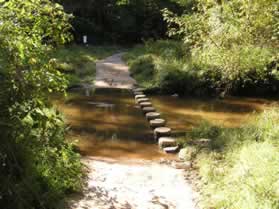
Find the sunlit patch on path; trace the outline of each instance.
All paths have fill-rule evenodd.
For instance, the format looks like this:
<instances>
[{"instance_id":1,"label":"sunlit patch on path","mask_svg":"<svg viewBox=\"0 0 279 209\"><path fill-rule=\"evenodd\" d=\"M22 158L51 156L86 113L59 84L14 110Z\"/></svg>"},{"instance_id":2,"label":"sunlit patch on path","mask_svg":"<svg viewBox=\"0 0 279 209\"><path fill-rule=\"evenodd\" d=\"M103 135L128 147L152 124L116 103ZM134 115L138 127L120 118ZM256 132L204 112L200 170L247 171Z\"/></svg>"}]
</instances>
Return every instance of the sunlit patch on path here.
<instances>
[{"instance_id":1,"label":"sunlit patch on path","mask_svg":"<svg viewBox=\"0 0 279 209\"><path fill-rule=\"evenodd\" d=\"M176 169L168 165L153 161L143 160L115 160L107 158L97 158L92 157L84 159L89 171L88 184L83 196L72 204L72 209L83 209L87 208L94 209L194 209L195 207L192 199L193 197L191 189L185 180L183 170Z\"/></svg>"},{"instance_id":2,"label":"sunlit patch on path","mask_svg":"<svg viewBox=\"0 0 279 209\"><path fill-rule=\"evenodd\" d=\"M142 115L141 111L135 108L133 99L128 99L122 96L110 95L109 97L115 99L104 99L97 93L91 97L87 97L79 104L71 103L63 108L67 115L73 129L78 135L77 127L83 130L87 127L81 134L86 135L89 140L83 140L79 148L84 151L84 155L83 161L87 168L88 174L87 184L81 196L73 198L70 202L70 209L194 209L195 205L193 201L193 193L190 186L185 179L185 171L181 169L177 169L166 163L161 163L161 158L173 160L176 156L167 156L159 151L158 146L151 143L153 139L146 121ZM131 89L136 82L131 78L127 67L121 58L121 53L112 56L96 64L97 72L95 86L99 91L104 88L108 89ZM98 136L95 129L108 134L115 129L120 139L126 136L121 130L129 130L129 140L122 141L114 140L104 140L91 146ZM117 150L121 150L120 154L116 156ZM83 111L79 109L80 105L83 107ZM113 146L113 143L117 143L117 147Z\"/></svg>"},{"instance_id":3,"label":"sunlit patch on path","mask_svg":"<svg viewBox=\"0 0 279 209\"><path fill-rule=\"evenodd\" d=\"M127 89L131 89L136 82L133 78L131 78L129 73L128 66L123 62L121 58L123 54L124 53L118 53L103 60L96 63L96 70L97 70L96 74L95 87L98 88L114 88Z\"/></svg>"}]
</instances>

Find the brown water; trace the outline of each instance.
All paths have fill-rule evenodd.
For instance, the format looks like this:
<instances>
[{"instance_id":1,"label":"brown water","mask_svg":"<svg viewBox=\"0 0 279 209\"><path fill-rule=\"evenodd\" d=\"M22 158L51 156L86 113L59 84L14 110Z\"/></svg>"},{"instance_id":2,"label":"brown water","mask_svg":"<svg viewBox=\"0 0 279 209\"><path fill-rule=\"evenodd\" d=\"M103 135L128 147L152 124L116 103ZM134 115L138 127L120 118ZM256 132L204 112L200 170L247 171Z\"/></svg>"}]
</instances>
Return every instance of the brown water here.
<instances>
[{"instance_id":1,"label":"brown water","mask_svg":"<svg viewBox=\"0 0 279 209\"><path fill-rule=\"evenodd\" d=\"M114 158L131 158L152 159L166 157L164 153L160 152L157 145L154 143L153 134L144 116L139 108L135 104L135 102L131 94L125 90L118 90L100 89L95 92L94 96L84 97L86 96L72 95L70 99L66 102L61 101L56 103L61 111L64 112L67 121L71 127L70 138L73 140L79 140L78 145L80 152L84 155Z\"/></svg>"},{"instance_id":2,"label":"brown water","mask_svg":"<svg viewBox=\"0 0 279 209\"><path fill-rule=\"evenodd\" d=\"M156 107L158 111L162 113L162 117L167 119L168 126L178 135L182 134L186 131L198 126L201 122L206 121L213 124L226 127L238 127L246 123L253 118L257 114L252 114L261 112L265 109L269 108L272 104L276 104L276 100L271 100L255 98L250 98L232 97L224 99L217 99L205 100L189 98L183 98L183 99L167 96L153 96L152 99L153 105Z\"/></svg>"},{"instance_id":3,"label":"brown water","mask_svg":"<svg viewBox=\"0 0 279 209\"><path fill-rule=\"evenodd\" d=\"M83 155L99 157L106 157L118 159L125 158L147 159L172 158L175 156L167 156L159 150L153 139L153 134L144 116L139 108L135 104L132 94L126 90L118 90L100 89L92 96L71 95L66 102L61 100L56 102L60 110L65 113L67 122L71 125L71 130L69 136L71 140L78 140L78 147ZM237 127L246 122L252 118L251 113L261 111L272 102L263 99L241 98L231 98L223 100L209 100L183 99L167 96L153 96L151 99L155 108L162 113L162 117L166 119L168 126L172 128L176 135L182 135L188 130L206 120L212 123L229 127Z\"/></svg>"}]
</instances>

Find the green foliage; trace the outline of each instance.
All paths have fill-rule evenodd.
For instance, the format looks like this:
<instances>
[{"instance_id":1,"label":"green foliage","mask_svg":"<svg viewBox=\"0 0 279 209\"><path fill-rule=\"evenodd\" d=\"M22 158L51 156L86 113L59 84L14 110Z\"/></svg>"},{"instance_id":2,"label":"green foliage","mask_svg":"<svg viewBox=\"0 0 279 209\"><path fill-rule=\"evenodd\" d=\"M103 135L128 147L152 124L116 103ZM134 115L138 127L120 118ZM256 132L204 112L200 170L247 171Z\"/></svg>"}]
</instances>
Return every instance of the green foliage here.
<instances>
[{"instance_id":1,"label":"green foliage","mask_svg":"<svg viewBox=\"0 0 279 209\"><path fill-rule=\"evenodd\" d=\"M125 55L124 58L130 66L131 73L140 84L146 88L159 90L165 93L173 93L197 95L207 95L212 92L213 86L213 82L211 81L215 75L209 74L211 73L200 68L200 66L196 66L192 61L186 45L176 41L155 41L157 42L147 41L144 46L138 46L134 48Z\"/></svg>"},{"instance_id":2,"label":"green foliage","mask_svg":"<svg viewBox=\"0 0 279 209\"><path fill-rule=\"evenodd\" d=\"M197 65L203 66L219 76L219 81L214 83L225 93L233 93L245 88L249 90L258 86L266 89L271 92L278 91L278 16L276 13L278 10L278 5L273 0L267 1L240 1L236 0L230 1L216 1L198 0L196 5L191 13L186 13L182 16L178 16L168 10L164 10L164 18L168 24L169 28L169 36L180 39L190 45L192 58Z\"/></svg>"},{"instance_id":3,"label":"green foliage","mask_svg":"<svg viewBox=\"0 0 279 209\"><path fill-rule=\"evenodd\" d=\"M211 139L209 146L198 150L195 159L199 173L202 178L202 207L207 208L221 208L244 209L248 208L255 209L262 208L271 209L279 207L279 193L278 189L279 183L279 148L278 144L279 130L279 108L274 108L264 112L252 122L240 128L225 128L213 126L208 123L203 124L189 133L182 142L186 147L193 143L196 139L205 138Z\"/></svg>"},{"instance_id":4,"label":"green foliage","mask_svg":"<svg viewBox=\"0 0 279 209\"><path fill-rule=\"evenodd\" d=\"M63 118L57 111L52 108L47 99L50 92L64 92L67 83L61 72L55 68L55 60L51 59L49 54L53 48L69 41L72 37L68 32L71 28L68 22L71 17L63 12L63 8L59 5L47 0L11 0L9 1L0 1L0 77L1 81L0 102L0 129L1 133L0 160L0 207L5 209L34 208L53 208L58 207L58 202L68 192L78 190L81 185L81 170L82 166L79 159L79 155L73 152L72 145L64 141L66 129Z\"/></svg>"}]
</instances>

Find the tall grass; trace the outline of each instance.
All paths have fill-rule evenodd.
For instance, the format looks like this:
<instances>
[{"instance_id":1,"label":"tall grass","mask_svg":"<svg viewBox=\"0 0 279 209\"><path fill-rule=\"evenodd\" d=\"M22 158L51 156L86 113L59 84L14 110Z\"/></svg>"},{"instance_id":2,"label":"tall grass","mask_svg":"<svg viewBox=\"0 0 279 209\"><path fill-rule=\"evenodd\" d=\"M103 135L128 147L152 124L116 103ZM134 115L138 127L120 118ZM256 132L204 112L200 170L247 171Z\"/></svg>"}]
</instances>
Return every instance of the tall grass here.
<instances>
[{"instance_id":1,"label":"tall grass","mask_svg":"<svg viewBox=\"0 0 279 209\"><path fill-rule=\"evenodd\" d=\"M202 208L208 208L249 209L274 209L279 208L279 136L279 108L275 107L262 113L256 120L240 128L225 128L213 126L207 123L202 124L201 126L192 130L181 142L186 148L195 147L194 161L202 178L202 185L201 190L203 195ZM209 145L204 148L200 147L193 142L200 138L207 138L211 139Z\"/></svg>"},{"instance_id":2,"label":"tall grass","mask_svg":"<svg viewBox=\"0 0 279 209\"><path fill-rule=\"evenodd\" d=\"M248 95L258 95L275 94L278 90L278 79L275 75L277 71L273 69L277 62L270 62L271 50L266 49L261 51L257 48L242 48L238 50L227 52L223 52L219 50L202 50L202 52L197 52L190 49L189 46L181 42L168 40L160 40L158 41L148 41L143 45L138 45L128 52L124 57L130 67L132 75L142 86L148 89L155 89L165 93L176 93L189 95L206 96L215 96L227 94ZM241 54L241 59L230 61L239 66L236 72L233 67L229 67L225 68L217 58L212 60L214 56L223 58L225 56L232 60L237 52ZM231 82L227 82L229 78Z\"/></svg>"},{"instance_id":3,"label":"tall grass","mask_svg":"<svg viewBox=\"0 0 279 209\"><path fill-rule=\"evenodd\" d=\"M145 42L145 45L139 45L134 48L125 55L124 58L130 67L131 74L145 88L159 91L165 93L193 94L198 95L208 95L212 88L210 80L212 76L205 71L202 71L192 62L190 52L187 45L183 44L180 42L168 40L160 40L155 42L151 41Z\"/></svg>"}]
</instances>

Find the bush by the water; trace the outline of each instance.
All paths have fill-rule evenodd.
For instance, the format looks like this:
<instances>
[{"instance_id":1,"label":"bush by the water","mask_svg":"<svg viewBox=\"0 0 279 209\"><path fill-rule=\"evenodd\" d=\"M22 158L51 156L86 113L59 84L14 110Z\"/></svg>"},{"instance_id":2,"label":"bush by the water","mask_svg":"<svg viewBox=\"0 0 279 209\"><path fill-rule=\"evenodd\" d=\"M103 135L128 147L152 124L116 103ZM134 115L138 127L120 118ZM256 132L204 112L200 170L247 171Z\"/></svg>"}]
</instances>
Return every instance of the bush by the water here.
<instances>
[{"instance_id":1,"label":"bush by the water","mask_svg":"<svg viewBox=\"0 0 279 209\"><path fill-rule=\"evenodd\" d=\"M201 188L203 201L202 202L202 208L209 208L252 209L264 208L265 209L272 209L279 208L279 145L278 141L279 137L279 111L278 107L271 110L267 110L256 118L253 122L239 128L224 128L211 125L206 122L199 127L192 130L186 137L181 140L181 144L190 149L195 151L192 158L196 165L200 175L202 184ZM204 148L195 145L195 141L201 138L206 138L211 140L208 146Z\"/></svg>"},{"instance_id":2,"label":"bush by the water","mask_svg":"<svg viewBox=\"0 0 279 209\"><path fill-rule=\"evenodd\" d=\"M240 1L236 0L226 1L196 0L192 12L186 12L181 16L164 9L164 17L169 26L169 36L187 43L191 50L192 60L203 72L209 72L217 76L218 79L213 81L215 87L220 89L224 94L228 93L241 94L260 94L262 95L278 93L279 90L278 49L279 40L278 35L278 4L273 0L262 1L256 0L252 3L249 1Z\"/></svg>"},{"instance_id":3,"label":"bush by the water","mask_svg":"<svg viewBox=\"0 0 279 209\"><path fill-rule=\"evenodd\" d=\"M192 61L189 49L186 45L180 42L168 40L168 41L161 40L155 42L151 41L145 42L145 45L138 45L128 52L124 57L130 67L131 73L140 84L146 88L153 90L160 91L164 93L174 93L196 95L206 95L214 93L214 82L218 76L209 71L203 69L198 65Z\"/></svg>"},{"instance_id":4,"label":"bush by the water","mask_svg":"<svg viewBox=\"0 0 279 209\"><path fill-rule=\"evenodd\" d=\"M74 152L73 145L65 141L65 133L67 129L62 115L52 107L48 99L49 94L55 92L63 92L66 87L66 81L62 73L56 69L55 61L50 58L50 53L55 47L63 44L71 39L69 22L70 16L63 12L63 8L59 5L47 0L11 0L7 1L0 1L0 89L0 133L0 208L7 209L50 209L57 208L67 193L80 190L82 182L82 167L79 154Z\"/></svg>"},{"instance_id":5,"label":"bush by the water","mask_svg":"<svg viewBox=\"0 0 279 209\"><path fill-rule=\"evenodd\" d=\"M234 77L228 78L228 72L224 70L220 60L219 64L213 59L208 58L208 60L204 59L204 54L195 54L188 45L178 41L161 41L148 41L143 45L139 45L130 50L124 57L130 67L131 73L140 84L146 88L159 90L165 93L175 93L191 95L217 95L223 93L227 93L241 95L257 95L274 94L279 91L279 79L276 68L277 62L274 57L274 51L252 48L248 49L244 48L237 52L242 54L242 59L238 61L238 65L242 66L238 69L238 74L230 75ZM233 56L234 52L230 55L225 52L218 51L218 57L226 56ZM229 80L229 84L225 82ZM203 53L207 53L205 50ZM212 54L212 52L207 52Z\"/></svg>"},{"instance_id":6,"label":"bush by the water","mask_svg":"<svg viewBox=\"0 0 279 209\"><path fill-rule=\"evenodd\" d=\"M167 92L170 91L182 94L202 94L207 95L212 93L225 95L226 94L258 95L275 94L279 92L278 47L278 5L272 0L267 1L255 0L252 5L249 1L240 1L236 0L228 1L219 1L195 0L193 10L186 10L183 15L176 14L166 9L163 10L164 18L169 27L168 35L179 42L169 41L146 42L144 46L139 46L132 50L126 57L133 70L140 63L142 68L153 68L154 74L144 80L149 80L147 87L155 87ZM151 56L153 65L144 66L142 57L146 55ZM143 80L143 76L139 76L140 72L139 69L137 75ZM137 62L136 59L142 59L141 62ZM147 69L143 69L144 75ZM150 58L146 61L151 62Z\"/></svg>"}]
</instances>

